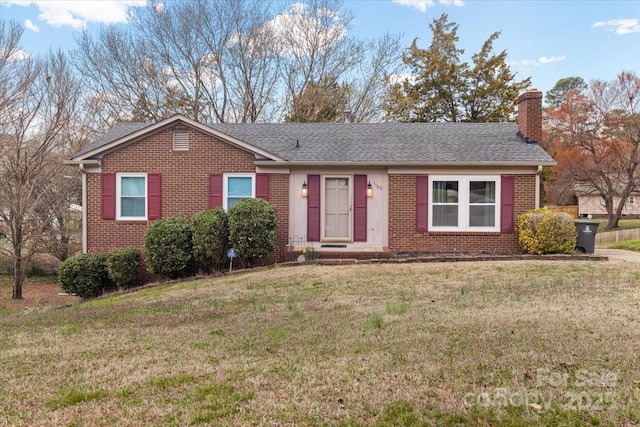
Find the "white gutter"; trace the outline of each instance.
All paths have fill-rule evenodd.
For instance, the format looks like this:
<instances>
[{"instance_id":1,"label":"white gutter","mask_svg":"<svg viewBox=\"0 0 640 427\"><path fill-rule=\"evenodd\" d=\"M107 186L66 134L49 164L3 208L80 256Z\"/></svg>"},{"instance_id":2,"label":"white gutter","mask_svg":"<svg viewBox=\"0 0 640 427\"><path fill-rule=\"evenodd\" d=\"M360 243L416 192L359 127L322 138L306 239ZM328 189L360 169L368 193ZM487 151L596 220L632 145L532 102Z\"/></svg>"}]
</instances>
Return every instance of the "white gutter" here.
<instances>
[{"instance_id":1,"label":"white gutter","mask_svg":"<svg viewBox=\"0 0 640 427\"><path fill-rule=\"evenodd\" d=\"M431 167L440 166L444 167L461 166L496 167L515 167L513 166L527 167L536 166L541 168L543 166L556 166L556 161L542 162L501 161L456 162L454 161L448 162L398 162L378 161L380 162L368 161L361 162L353 161L344 161L340 162L336 161L322 161L318 162L308 161L286 161L282 162L272 161L255 161L253 164L264 167L303 166L307 167L314 166L320 167L325 166L376 166L399 167Z\"/></svg>"},{"instance_id":2,"label":"white gutter","mask_svg":"<svg viewBox=\"0 0 640 427\"><path fill-rule=\"evenodd\" d=\"M88 253L88 241L87 243L88 235L87 225L88 223L88 216L87 212L88 208L87 201L87 175L83 163L80 163L79 166L81 172L82 192L82 232L81 230L82 238L82 253Z\"/></svg>"},{"instance_id":3,"label":"white gutter","mask_svg":"<svg viewBox=\"0 0 640 427\"><path fill-rule=\"evenodd\" d=\"M87 160L82 160L78 161L74 160L65 160L64 159L63 164L70 165L100 165L100 160L98 159L85 159Z\"/></svg>"},{"instance_id":4,"label":"white gutter","mask_svg":"<svg viewBox=\"0 0 640 427\"><path fill-rule=\"evenodd\" d=\"M535 175L535 209L539 209L540 207L540 175L543 169L543 165L538 165L538 167L537 171Z\"/></svg>"}]
</instances>

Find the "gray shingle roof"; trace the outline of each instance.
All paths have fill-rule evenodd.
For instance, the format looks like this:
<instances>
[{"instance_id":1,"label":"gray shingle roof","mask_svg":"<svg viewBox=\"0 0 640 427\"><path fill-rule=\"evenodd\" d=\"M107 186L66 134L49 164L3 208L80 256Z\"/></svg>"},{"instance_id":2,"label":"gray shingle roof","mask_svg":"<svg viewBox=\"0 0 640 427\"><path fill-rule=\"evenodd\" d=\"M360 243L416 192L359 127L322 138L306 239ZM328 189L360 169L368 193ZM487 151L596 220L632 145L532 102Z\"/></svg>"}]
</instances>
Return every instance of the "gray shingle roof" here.
<instances>
[{"instance_id":1,"label":"gray shingle roof","mask_svg":"<svg viewBox=\"0 0 640 427\"><path fill-rule=\"evenodd\" d=\"M289 161L303 162L422 163L524 162L529 163L549 163L554 161L538 144L527 143L517 135L517 125L512 123L384 123L367 124L346 123L258 123L254 124L212 124L206 126ZM73 157L78 156L148 126L141 123L128 123L114 126L111 130Z\"/></svg>"}]
</instances>

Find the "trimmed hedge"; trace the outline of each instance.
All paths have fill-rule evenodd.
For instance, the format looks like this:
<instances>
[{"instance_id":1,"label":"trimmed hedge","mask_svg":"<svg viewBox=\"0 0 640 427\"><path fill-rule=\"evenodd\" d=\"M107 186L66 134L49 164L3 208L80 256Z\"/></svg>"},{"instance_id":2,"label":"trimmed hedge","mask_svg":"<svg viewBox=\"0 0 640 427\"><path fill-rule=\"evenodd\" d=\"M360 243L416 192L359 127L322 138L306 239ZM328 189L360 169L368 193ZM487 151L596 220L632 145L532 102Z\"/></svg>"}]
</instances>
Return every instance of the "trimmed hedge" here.
<instances>
[{"instance_id":1,"label":"trimmed hedge","mask_svg":"<svg viewBox=\"0 0 640 427\"><path fill-rule=\"evenodd\" d=\"M141 261L141 253L138 249L132 248L121 248L109 252L106 259L106 264L109 278L120 288L126 288L132 286L137 275Z\"/></svg>"},{"instance_id":2,"label":"trimmed hedge","mask_svg":"<svg viewBox=\"0 0 640 427\"><path fill-rule=\"evenodd\" d=\"M228 216L222 207L214 209L202 211L195 215L192 220L193 234L193 256L199 268L207 272L220 269L226 260L226 253L228 246Z\"/></svg>"},{"instance_id":3,"label":"trimmed hedge","mask_svg":"<svg viewBox=\"0 0 640 427\"><path fill-rule=\"evenodd\" d=\"M192 253L193 246L191 221L183 216L178 217L164 218L153 222L147 229L144 236L145 258L148 270L152 273L166 275L172 278L176 278L185 275L191 265L193 260Z\"/></svg>"},{"instance_id":4,"label":"trimmed hedge","mask_svg":"<svg viewBox=\"0 0 640 427\"><path fill-rule=\"evenodd\" d=\"M547 209L543 208L522 213L518 218L519 244L524 252L530 254L570 254L575 253L577 234L576 228L574 222L570 216L565 213L559 212L554 212Z\"/></svg>"},{"instance_id":5,"label":"trimmed hedge","mask_svg":"<svg viewBox=\"0 0 640 427\"><path fill-rule=\"evenodd\" d=\"M58 280L63 291L70 293L75 294L84 299L94 298L102 294L108 282L108 274L106 264L107 255L99 253L78 254L68 258L60 264L58 271Z\"/></svg>"},{"instance_id":6,"label":"trimmed hedge","mask_svg":"<svg viewBox=\"0 0 640 427\"><path fill-rule=\"evenodd\" d=\"M245 198L238 201L229 211L229 242L239 256L249 260L265 257L274 251L276 247L276 229L277 225L276 210L272 204L262 199L257 199Z\"/></svg>"}]
</instances>

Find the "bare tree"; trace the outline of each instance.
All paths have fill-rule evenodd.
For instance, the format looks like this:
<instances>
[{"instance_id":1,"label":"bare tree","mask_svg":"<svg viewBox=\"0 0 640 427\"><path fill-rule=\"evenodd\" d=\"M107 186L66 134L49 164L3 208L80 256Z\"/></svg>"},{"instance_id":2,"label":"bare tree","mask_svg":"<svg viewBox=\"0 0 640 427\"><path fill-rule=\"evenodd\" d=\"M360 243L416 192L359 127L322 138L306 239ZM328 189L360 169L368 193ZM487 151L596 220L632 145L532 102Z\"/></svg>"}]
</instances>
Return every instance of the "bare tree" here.
<instances>
[{"instance_id":1,"label":"bare tree","mask_svg":"<svg viewBox=\"0 0 640 427\"><path fill-rule=\"evenodd\" d=\"M296 111L296 104L310 84L334 79L336 83L350 89L340 111L350 104L356 121L366 121L378 118L385 73L395 71L395 65L400 63L399 36L386 36L376 41L361 41L347 35L353 16L341 10L341 0L311 0L305 3L296 3L278 11L277 3L258 0L193 0L186 2L154 3L139 9L126 30L110 27L102 28L95 37L85 33L79 38L76 64L91 91L90 96L104 123L126 120L154 121L179 112L200 122L243 122L276 121Z\"/></svg>"},{"instance_id":2,"label":"bare tree","mask_svg":"<svg viewBox=\"0 0 640 427\"><path fill-rule=\"evenodd\" d=\"M49 189L58 186L64 176L63 156L67 147L62 131L69 124L78 98L79 88L65 58L61 53L51 54L45 59L36 58L20 55L19 44L21 34L14 25L0 26L0 50L3 54L0 60L0 98L3 104L0 110L0 206L0 217L6 225L6 232L2 235L9 245L2 245L3 252L13 258L14 278L12 298L22 299L22 289L27 264L53 220L52 215L42 215L47 211L53 211L67 202L62 198L48 198Z\"/></svg>"},{"instance_id":3,"label":"bare tree","mask_svg":"<svg viewBox=\"0 0 640 427\"><path fill-rule=\"evenodd\" d=\"M386 34L378 39L365 42L364 49L366 53L362 61L358 63L346 79L347 97L347 107L351 113L351 119L356 122L363 122L380 121L384 115L383 105L386 99L386 83L388 76L396 74L400 69L402 62L402 50L400 46L401 35Z\"/></svg>"},{"instance_id":4,"label":"bare tree","mask_svg":"<svg viewBox=\"0 0 640 427\"><path fill-rule=\"evenodd\" d=\"M25 60L24 65L27 65L27 58L23 58L24 54L19 48L20 41L24 30L22 26L15 22L6 22L0 20L0 111L3 111L11 107L17 100L28 86L30 82L26 79L21 79L20 73L22 72L21 67L15 66L23 59Z\"/></svg>"},{"instance_id":5,"label":"bare tree","mask_svg":"<svg viewBox=\"0 0 640 427\"><path fill-rule=\"evenodd\" d=\"M622 72L612 81L592 81L587 92L570 91L565 94L564 102L557 108L547 108L547 132L549 136L549 147L558 163L556 169L557 181L561 183L569 182L582 192L590 192L601 195L608 217L607 229L616 228L628 198L637 187L640 179L640 77L631 72Z\"/></svg>"},{"instance_id":6,"label":"bare tree","mask_svg":"<svg viewBox=\"0 0 640 427\"><path fill-rule=\"evenodd\" d=\"M105 27L100 30L95 38L86 31L77 39L78 49L74 53L76 67L83 78L88 92L86 96L102 108L98 111L104 125L109 126L118 121L140 121L159 120L175 112L180 112L172 101L180 96L170 82L170 78L154 60L148 44L129 32L113 27Z\"/></svg>"},{"instance_id":7,"label":"bare tree","mask_svg":"<svg viewBox=\"0 0 640 427\"><path fill-rule=\"evenodd\" d=\"M335 79L339 82L343 78L358 65L364 55L364 47L362 43L346 36L353 18L349 13L340 14L341 2L336 0L313 0L307 3L295 3L287 10L280 14L268 24L273 31L280 50L282 60L281 71L288 104L289 115L295 115L299 108L296 103L303 98L303 94L309 84Z\"/></svg>"},{"instance_id":8,"label":"bare tree","mask_svg":"<svg viewBox=\"0 0 640 427\"><path fill-rule=\"evenodd\" d=\"M215 2L204 0L196 0L188 2L153 3L139 10L132 22L132 27L126 30L104 27L95 38L86 32L77 40L78 45L76 65L92 90L92 97L105 108L105 122L127 120L154 121L178 112L202 122L253 122L267 116L267 107L274 104L279 58L274 50L270 30L263 25L268 19L270 3L253 0L222 0Z\"/></svg>"}]
</instances>

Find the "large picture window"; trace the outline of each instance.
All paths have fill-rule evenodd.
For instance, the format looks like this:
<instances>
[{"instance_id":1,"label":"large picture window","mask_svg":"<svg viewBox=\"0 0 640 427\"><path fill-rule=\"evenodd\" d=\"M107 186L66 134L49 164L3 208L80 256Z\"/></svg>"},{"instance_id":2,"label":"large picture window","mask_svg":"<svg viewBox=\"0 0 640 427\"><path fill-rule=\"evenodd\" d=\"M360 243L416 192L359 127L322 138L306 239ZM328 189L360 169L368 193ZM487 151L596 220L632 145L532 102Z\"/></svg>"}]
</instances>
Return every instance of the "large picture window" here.
<instances>
[{"instance_id":1,"label":"large picture window","mask_svg":"<svg viewBox=\"0 0 640 427\"><path fill-rule=\"evenodd\" d=\"M224 178L224 203L223 207L228 210L236 204L242 198L255 198L255 176L252 174L227 174Z\"/></svg>"},{"instance_id":2,"label":"large picture window","mask_svg":"<svg viewBox=\"0 0 640 427\"><path fill-rule=\"evenodd\" d=\"M143 220L147 219L147 178L146 174L118 174L116 184L117 195L116 204L117 219L138 220Z\"/></svg>"},{"instance_id":3,"label":"large picture window","mask_svg":"<svg viewBox=\"0 0 640 427\"><path fill-rule=\"evenodd\" d=\"M463 177L429 176L430 192L429 207L430 229L436 231L499 231L499 212L500 176L477 176Z\"/></svg>"}]
</instances>

